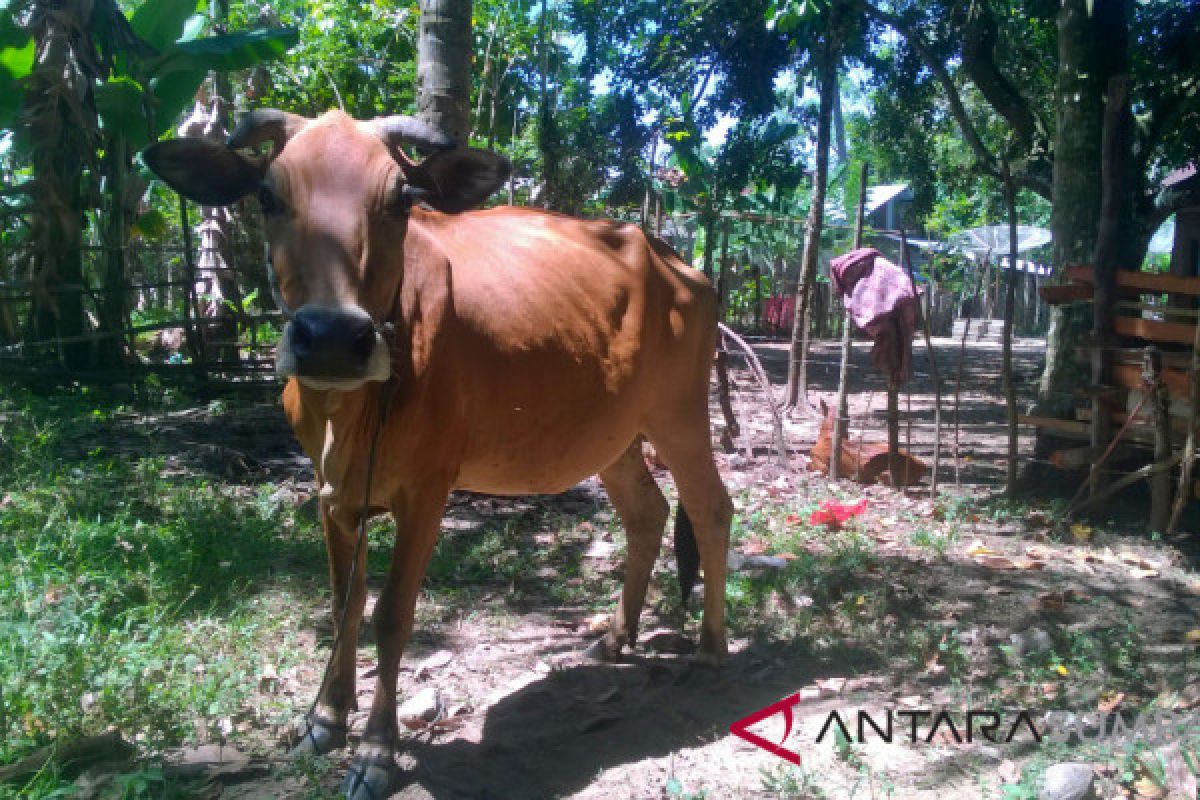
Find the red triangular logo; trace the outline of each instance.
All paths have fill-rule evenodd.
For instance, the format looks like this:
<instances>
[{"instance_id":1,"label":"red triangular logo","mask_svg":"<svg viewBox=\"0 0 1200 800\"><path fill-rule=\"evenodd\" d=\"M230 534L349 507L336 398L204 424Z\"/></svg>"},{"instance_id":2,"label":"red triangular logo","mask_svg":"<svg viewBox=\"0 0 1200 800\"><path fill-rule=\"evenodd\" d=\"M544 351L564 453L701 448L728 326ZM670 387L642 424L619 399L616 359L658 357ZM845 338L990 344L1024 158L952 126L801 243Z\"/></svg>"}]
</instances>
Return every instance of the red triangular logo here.
<instances>
[{"instance_id":1,"label":"red triangular logo","mask_svg":"<svg viewBox=\"0 0 1200 800\"><path fill-rule=\"evenodd\" d=\"M792 708L800 703L800 694L798 692L730 724L730 732L738 737L798 766L802 762L799 754L782 747L791 731L793 723ZM776 714L781 712L784 717L785 731L778 745L748 730L750 726Z\"/></svg>"}]
</instances>

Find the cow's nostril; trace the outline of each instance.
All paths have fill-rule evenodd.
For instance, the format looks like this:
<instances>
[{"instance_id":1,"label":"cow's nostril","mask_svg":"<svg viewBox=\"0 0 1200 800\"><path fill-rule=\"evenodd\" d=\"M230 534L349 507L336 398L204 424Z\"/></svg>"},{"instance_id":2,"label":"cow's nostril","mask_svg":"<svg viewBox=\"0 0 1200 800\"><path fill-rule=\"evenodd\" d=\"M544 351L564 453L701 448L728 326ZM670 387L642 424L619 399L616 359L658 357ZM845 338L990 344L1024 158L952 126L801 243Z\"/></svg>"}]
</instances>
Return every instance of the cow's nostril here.
<instances>
[{"instance_id":1,"label":"cow's nostril","mask_svg":"<svg viewBox=\"0 0 1200 800\"><path fill-rule=\"evenodd\" d=\"M370 356L375 346L376 337L373 326L368 324L359 331L351 342L351 353L356 357L365 360Z\"/></svg>"},{"instance_id":2,"label":"cow's nostril","mask_svg":"<svg viewBox=\"0 0 1200 800\"><path fill-rule=\"evenodd\" d=\"M313 338L312 333L307 324L298 317L292 322L291 343L291 348L296 357L300 358L304 358L310 355L313 349Z\"/></svg>"}]
</instances>

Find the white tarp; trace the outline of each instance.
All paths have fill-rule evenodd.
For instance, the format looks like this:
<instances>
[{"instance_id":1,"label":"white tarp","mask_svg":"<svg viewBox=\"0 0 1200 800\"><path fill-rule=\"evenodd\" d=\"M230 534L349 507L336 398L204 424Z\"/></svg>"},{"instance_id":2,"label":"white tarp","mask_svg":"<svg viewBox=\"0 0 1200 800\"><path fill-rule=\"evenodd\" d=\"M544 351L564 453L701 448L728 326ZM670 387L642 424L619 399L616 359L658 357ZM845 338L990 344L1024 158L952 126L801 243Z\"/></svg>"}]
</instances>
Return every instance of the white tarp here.
<instances>
[{"instance_id":1,"label":"white tarp","mask_svg":"<svg viewBox=\"0 0 1200 800\"><path fill-rule=\"evenodd\" d=\"M964 230L950 237L949 242L952 247L976 255L983 255L990 253L997 256L1010 252L1010 233L1008 225L993 225ZM1050 243L1052 236L1049 230L1035 226L1017 225L1017 252L1024 252Z\"/></svg>"}]
</instances>

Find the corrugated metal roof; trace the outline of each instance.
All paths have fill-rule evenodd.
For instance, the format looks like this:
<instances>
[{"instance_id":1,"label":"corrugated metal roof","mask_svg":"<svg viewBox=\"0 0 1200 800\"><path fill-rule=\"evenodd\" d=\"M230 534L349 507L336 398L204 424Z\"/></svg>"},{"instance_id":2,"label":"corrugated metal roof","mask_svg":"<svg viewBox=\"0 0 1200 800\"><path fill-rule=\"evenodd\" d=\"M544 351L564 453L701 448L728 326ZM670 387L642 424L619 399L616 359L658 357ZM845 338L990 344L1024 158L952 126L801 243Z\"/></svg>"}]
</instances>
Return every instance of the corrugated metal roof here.
<instances>
[{"instance_id":1,"label":"corrugated metal roof","mask_svg":"<svg viewBox=\"0 0 1200 800\"><path fill-rule=\"evenodd\" d=\"M873 186L868 187L866 203L866 213L872 213L908 190L908 184L904 183Z\"/></svg>"}]
</instances>

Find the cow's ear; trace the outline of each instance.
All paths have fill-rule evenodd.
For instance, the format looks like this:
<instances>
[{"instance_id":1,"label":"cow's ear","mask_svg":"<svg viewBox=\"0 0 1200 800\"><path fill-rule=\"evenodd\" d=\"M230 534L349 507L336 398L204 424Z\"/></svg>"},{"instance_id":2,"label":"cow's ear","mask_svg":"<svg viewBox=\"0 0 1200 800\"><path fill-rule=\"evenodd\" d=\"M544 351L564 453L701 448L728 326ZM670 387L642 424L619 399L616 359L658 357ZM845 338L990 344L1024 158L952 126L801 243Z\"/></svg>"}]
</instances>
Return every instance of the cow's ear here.
<instances>
[{"instance_id":1,"label":"cow's ear","mask_svg":"<svg viewBox=\"0 0 1200 800\"><path fill-rule=\"evenodd\" d=\"M424 191L421 200L439 211L455 213L475 208L506 182L511 172L511 165L505 157L491 151L476 149L457 149L435 153L419 164L401 165L406 182L411 186Z\"/></svg>"},{"instance_id":2,"label":"cow's ear","mask_svg":"<svg viewBox=\"0 0 1200 800\"><path fill-rule=\"evenodd\" d=\"M266 170L266 158L247 156L222 144L198 138L180 138L154 143L142 153L143 161L150 170L183 196L203 206L226 206L252 192L260 185Z\"/></svg>"}]
</instances>

